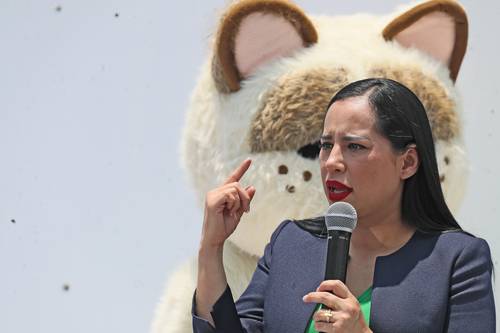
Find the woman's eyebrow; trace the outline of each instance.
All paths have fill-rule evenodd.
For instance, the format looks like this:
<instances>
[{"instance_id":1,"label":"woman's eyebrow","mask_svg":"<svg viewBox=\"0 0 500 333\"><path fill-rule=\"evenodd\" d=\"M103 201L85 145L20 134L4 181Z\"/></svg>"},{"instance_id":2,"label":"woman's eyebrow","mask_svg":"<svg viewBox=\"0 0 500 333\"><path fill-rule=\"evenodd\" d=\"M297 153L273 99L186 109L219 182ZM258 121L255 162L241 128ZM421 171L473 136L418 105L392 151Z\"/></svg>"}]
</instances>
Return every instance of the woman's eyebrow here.
<instances>
[{"instance_id":1,"label":"woman's eyebrow","mask_svg":"<svg viewBox=\"0 0 500 333\"><path fill-rule=\"evenodd\" d=\"M341 139L344 141L351 142L349 141L366 140L371 141L369 137L358 135L346 135Z\"/></svg>"},{"instance_id":2,"label":"woman's eyebrow","mask_svg":"<svg viewBox=\"0 0 500 333\"><path fill-rule=\"evenodd\" d=\"M366 140L371 141L369 137L358 135L351 135L349 134L342 137L342 141L346 141L348 142L360 140ZM328 134L324 135L323 135L319 138L322 140L332 140L333 136L334 135Z\"/></svg>"}]
</instances>

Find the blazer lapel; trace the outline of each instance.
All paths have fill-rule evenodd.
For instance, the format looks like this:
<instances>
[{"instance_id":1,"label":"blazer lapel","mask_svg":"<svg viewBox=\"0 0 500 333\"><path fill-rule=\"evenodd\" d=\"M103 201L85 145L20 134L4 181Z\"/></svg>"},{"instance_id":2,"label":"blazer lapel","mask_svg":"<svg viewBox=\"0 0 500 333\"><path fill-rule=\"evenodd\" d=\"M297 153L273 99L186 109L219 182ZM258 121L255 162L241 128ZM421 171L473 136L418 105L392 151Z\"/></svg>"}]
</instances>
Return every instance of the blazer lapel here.
<instances>
[{"instance_id":1,"label":"blazer lapel","mask_svg":"<svg viewBox=\"0 0 500 333\"><path fill-rule=\"evenodd\" d=\"M297 267L297 275L298 280L297 285L297 297L299 300L298 308L302 310L297 314L295 327L300 328L297 332L305 332L317 303L304 303L301 298L308 293L314 291L324 279L326 259L326 239L311 235L310 235L307 241L307 249L304 253L305 255L302 261L302 265Z\"/></svg>"},{"instance_id":2,"label":"blazer lapel","mask_svg":"<svg viewBox=\"0 0 500 333\"><path fill-rule=\"evenodd\" d=\"M281 248L274 250L271 283L269 290L270 296L266 298L270 301L266 306L266 312L269 316L267 331L272 332L304 332L309 322L316 305L311 303L304 303L302 297L308 293L315 290L323 280L326 260L326 240L303 230L294 225L285 237L286 241L281 244L275 244ZM287 310L283 311L284 306Z\"/></svg>"}]
</instances>

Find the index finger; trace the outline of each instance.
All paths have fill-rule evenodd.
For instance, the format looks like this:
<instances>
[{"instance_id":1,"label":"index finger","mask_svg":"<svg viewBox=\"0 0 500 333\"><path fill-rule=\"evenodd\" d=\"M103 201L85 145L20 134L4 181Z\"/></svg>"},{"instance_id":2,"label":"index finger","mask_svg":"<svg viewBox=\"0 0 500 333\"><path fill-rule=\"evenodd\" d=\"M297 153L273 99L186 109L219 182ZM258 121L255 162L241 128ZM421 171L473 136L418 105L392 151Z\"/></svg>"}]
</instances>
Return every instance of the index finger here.
<instances>
[{"instance_id":1,"label":"index finger","mask_svg":"<svg viewBox=\"0 0 500 333\"><path fill-rule=\"evenodd\" d=\"M337 296L341 298L348 298L351 293L347 287L342 281L338 280L324 280L317 289L318 292L327 291L331 292Z\"/></svg>"},{"instance_id":2,"label":"index finger","mask_svg":"<svg viewBox=\"0 0 500 333\"><path fill-rule=\"evenodd\" d=\"M232 174L227 178L223 185L230 184L228 183L238 182L242 177L248 169L251 163L251 159L248 158L242 162L238 167L238 168L234 170Z\"/></svg>"}]
</instances>

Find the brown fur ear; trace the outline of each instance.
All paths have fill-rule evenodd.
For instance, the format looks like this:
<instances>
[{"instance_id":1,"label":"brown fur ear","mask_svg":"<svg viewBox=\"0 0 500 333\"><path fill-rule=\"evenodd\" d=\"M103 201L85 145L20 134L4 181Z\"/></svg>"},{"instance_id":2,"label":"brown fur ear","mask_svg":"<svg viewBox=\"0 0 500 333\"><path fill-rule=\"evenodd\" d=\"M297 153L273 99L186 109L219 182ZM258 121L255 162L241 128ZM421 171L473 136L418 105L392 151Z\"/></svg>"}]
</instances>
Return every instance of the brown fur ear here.
<instances>
[{"instance_id":1,"label":"brown fur ear","mask_svg":"<svg viewBox=\"0 0 500 333\"><path fill-rule=\"evenodd\" d=\"M306 47L317 42L317 33L312 23L300 8L285 0L242 0L231 6L222 19L218 31L215 43L212 65L212 74L219 92L228 93L240 90L240 81L252 74L257 68L273 60L290 55L295 51L301 48Z\"/></svg>"},{"instance_id":2,"label":"brown fur ear","mask_svg":"<svg viewBox=\"0 0 500 333\"><path fill-rule=\"evenodd\" d=\"M383 31L383 37L387 40L394 40L406 47L414 47L424 52L448 66L450 73L450 78L455 82L467 47L468 31L468 23L466 14L464 10L457 2L450 0L432 0L416 6L393 20Z\"/></svg>"}]
</instances>

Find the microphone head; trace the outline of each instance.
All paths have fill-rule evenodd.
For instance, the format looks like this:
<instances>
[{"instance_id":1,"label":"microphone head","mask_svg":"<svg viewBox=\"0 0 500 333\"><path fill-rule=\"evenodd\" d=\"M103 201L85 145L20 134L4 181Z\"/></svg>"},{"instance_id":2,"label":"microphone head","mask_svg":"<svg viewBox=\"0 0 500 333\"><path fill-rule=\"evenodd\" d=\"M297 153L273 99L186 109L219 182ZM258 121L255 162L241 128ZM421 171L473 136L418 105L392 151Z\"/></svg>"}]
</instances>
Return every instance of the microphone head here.
<instances>
[{"instance_id":1,"label":"microphone head","mask_svg":"<svg viewBox=\"0 0 500 333\"><path fill-rule=\"evenodd\" d=\"M346 202L339 201L332 204L328 209L325 215L325 223L328 230L338 230L350 232L351 234L357 223L357 214L355 208L350 204Z\"/></svg>"}]
</instances>

